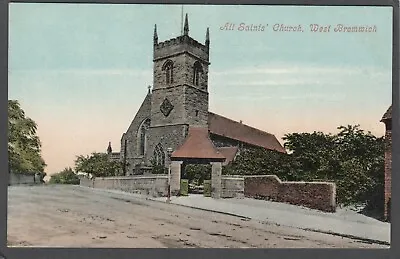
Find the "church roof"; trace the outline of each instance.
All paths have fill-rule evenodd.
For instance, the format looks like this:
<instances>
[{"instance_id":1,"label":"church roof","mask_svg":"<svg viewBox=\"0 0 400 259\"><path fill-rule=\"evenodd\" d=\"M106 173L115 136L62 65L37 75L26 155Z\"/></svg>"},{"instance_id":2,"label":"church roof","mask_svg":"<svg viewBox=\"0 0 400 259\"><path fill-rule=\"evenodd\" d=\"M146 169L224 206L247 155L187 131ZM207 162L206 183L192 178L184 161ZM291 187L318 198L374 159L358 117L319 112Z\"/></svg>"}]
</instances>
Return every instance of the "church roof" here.
<instances>
[{"instance_id":1,"label":"church roof","mask_svg":"<svg viewBox=\"0 0 400 259\"><path fill-rule=\"evenodd\" d=\"M381 121L382 122L389 120L393 119L392 118L392 104L385 113L382 118Z\"/></svg>"},{"instance_id":2,"label":"church roof","mask_svg":"<svg viewBox=\"0 0 400 259\"><path fill-rule=\"evenodd\" d=\"M210 133L240 141L252 145L262 147L266 149L275 150L279 152L286 153L286 150L282 146L274 135L260 130L241 123L213 113L209 112L209 121L208 119L209 129Z\"/></svg>"},{"instance_id":3,"label":"church roof","mask_svg":"<svg viewBox=\"0 0 400 259\"><path fill-rule=\"evenodd\" d=\"M225 161L225 156L220 153L215 147L209 137L208 129L203 127L189 127L188 135L185 141L177 150L172 153L171 157L177 159L177 158L188 159L213 159L223 161Z\"/></svg>"},{"instance_id":4,"label":"church roof","mask_svg":"<svg viewBox=\"0 0 400 259\"><path fill-rule=\"evenodd\" d=\"M222 155L226 157L226 159L224 163L222 164L226 165L233 161L238 151L238 147L218 147L217 149Z\"/></svg>"}]
</instances>

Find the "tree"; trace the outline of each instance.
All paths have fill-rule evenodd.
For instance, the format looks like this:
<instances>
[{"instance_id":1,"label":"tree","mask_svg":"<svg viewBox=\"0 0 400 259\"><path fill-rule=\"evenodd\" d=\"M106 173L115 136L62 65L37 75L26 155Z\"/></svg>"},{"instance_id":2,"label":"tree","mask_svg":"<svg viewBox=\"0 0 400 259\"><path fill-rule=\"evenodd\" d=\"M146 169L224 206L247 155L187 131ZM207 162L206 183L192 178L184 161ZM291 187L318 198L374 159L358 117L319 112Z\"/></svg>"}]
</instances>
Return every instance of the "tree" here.
<instances>
[{"instance_id":1,"label":"tree","mask_svg":"<svg viewBox=\"0 0 400 259\"><path fill-rule=\"evenodd\" d=\"M102 177L115 176L122 175L122 163L115 161L110 161L108 155L104 153L92 153L89 157L89 155L85 156L81 155L76 157L75 164L75 168L76 172L80 172L89 173L96 177Z\"/></svg>"},{"instance_id":2,"label":"tree","mask_svg":"<svg viewBox=\"0 0 400 259\"><path fill-rule=\"evenodd\" d=\"M76 185L80 183L80 179L79 178L72 169L73 168L67 167L69 168L66 168L60 172L52 175L50 180L49 183L54 184L74 184Z\"/></svg>"},{"instance_id":3,"label":"tree","mask_svg":"<svg viewBox=\"0 0 400 259\"><path fill-rule=\"evenodd\" d=\"M20 172L43 173L46 164L41 156L41 143L39 138L37 135L37 125L34 120L26 116L18 101L14 100L8 100L8 144L9 170L17 173Z\"/></svg>"},{"instance_id":4,"label":"tree","mask_svg":"<svg viewBox=\"0 0 400 259\"><path fill-rule=\"evenodd\" d=\"M292 161L289 155L278 152L257 147L252 148L248 148L241 151L241 152L233 162L223 167L222 174L226 175L230 175L234 174L239 175L265 175L272 174L277 175L283 180L295 181L300 179L297 174L299 166L296 167L296 162Z\"/></svg>"},{"instance_id":5,"label":"tree","mask_svg":"<svg viewBox=\"0 0 400 259\"><path fill-rule=\"evenodd\" d=\"M381 209L383 205L384 169L384 139L373 136L370 132L364 132L358 125L338 126L339 133L335 134L327 134L320 132L286 134L283 139L285 148L288 150L288 154L284 154L259 148L253 148L243 151L232 164L223 168L223 174L253 174L257 175L264 174L276 174L281 180L298 181L312 181L319 180L336 182L337 188L337 200L339 204L347 205L359 203L364 203L368 206Z\"/></svg>"},{"instance_id":6,"label":"tree","mask_svg":"<svg viewBox=\"0 0 400 259\"><path fill-rule=\"evenodd\" d=\"M205 179L206 180L210 180L211 178L211 165L209 164L189 164L184 167L184 169L182 177L184 179L188 179L189 183L192 183L198 185L202 185Z\"/></svg>"},{"instance_id":7,"label":"tree","mask_svg":"<svg viewBox=\"0 0 400 259\"><path fill-rule=\"evenodd\" d=\"M351 195L344 196L343 194L338 193L338 196L342 194L341 200L345 200L345 203L365 202L367 206L372 208L383 209L384 199L384 151L385 143L383 137L378 138L372 135L371 132L365 132L359 128L359 125L353 126L349 125L346 127L342 126L338 128L340 131L337 135L336 141L337 145L337 152L342 164L343 184L346 184L347 188L340 188L344 191L351 191Z\"/></svg>"}]
</instances>

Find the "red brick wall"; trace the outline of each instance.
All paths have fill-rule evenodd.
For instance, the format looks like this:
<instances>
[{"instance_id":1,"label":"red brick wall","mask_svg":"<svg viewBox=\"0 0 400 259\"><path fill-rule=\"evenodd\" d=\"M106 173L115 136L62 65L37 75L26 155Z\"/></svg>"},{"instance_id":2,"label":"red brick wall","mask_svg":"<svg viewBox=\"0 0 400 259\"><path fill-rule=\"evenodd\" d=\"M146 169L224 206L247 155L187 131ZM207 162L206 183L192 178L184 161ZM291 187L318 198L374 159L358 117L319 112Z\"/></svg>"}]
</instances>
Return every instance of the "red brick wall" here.
<instances>
[{"instance_id":1,"label":"red brick wall","mask_svg":"<svg viewBox=\"0 0 400 259\"><path fill-rule=\"evenodd\" d=\"M297 205L329 212L335 212L336 208L336 187L334 183L322 182L282 182L276 175L265 175L263 176L249 176L244 178L244 193L245 197L258 198Z\"/></svg>"},{"instance_id":2,"label":"red brick wall","mask_svg":"<svg viewBox=\"0 0 400 259\"><path fill-rule=\"evenodd\" d=\"M384 216L386 220L390 220L389 213L388 204L389 200L391 197L391 181L392 161L392 137L391 130L386 130L385 139L385 199Z\"/></svg>"},{"instance_id":3,"label":"red brick wall","mask_svg":"<svg viewBox=\"0 0 400 259\"><path fill-rule=\"evenodd\" d=\"M268 176L248 176L244 177L244 193L245 197L260 198L267 200L277 200L279 192L279 187L281 183L280 179L274 175Z\"/></svg>"}]
</instances>

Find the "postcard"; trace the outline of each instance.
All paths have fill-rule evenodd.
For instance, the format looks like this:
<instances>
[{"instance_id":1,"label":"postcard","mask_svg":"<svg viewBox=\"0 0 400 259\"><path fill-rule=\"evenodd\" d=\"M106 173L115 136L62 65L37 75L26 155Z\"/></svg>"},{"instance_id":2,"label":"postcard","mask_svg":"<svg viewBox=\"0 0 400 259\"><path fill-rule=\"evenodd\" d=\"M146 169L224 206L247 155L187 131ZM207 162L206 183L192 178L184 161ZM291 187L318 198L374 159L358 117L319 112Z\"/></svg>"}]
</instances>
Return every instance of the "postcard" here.
<instances>
[{"instance_id":1,"label":"postcard","mask_svg":"<svg viewBox=\"0 0 400 259\"><path fill-rule=\"evenodd\" d=\"M392 137L392 71L393 9L389 7L321 6L183 5L38 4L12 3L9 7L8 163L9 167L7 237L9 247L101 247L124 248L390 248Z\"/></svg>"}]
</instances>

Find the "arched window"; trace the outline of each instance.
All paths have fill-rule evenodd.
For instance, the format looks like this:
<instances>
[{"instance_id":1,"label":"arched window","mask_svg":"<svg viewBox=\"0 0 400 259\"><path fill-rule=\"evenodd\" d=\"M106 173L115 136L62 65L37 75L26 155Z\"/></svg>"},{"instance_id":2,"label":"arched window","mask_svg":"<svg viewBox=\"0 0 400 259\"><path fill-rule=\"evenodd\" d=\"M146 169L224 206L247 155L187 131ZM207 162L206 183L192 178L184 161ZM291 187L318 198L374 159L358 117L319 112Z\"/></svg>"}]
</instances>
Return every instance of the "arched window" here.
<instances>
[{"instance_id":1,"label":"arched window","mask_svg":"<svg viewBox=\"0 0 400 259\"><path fill-rule=\"evenodd\" d=\"M170 60L169 60L165 62L162 68L162 71L165 71L166 80L166 84L172 84L173 82L173 62Z\"/></svg>"},{"instance_id":2,"label":"arched window","mask_svg":"<svg viewBox=\"0 0 400 259\"><path fill-rule=\"evenodd\" d=\"M161 144L159 143L155 148L153 155L153 158L156 165L165 165L165 154Z\"/></svg>"},{"instance_id":3,"label":"arched window","mask_svg":"<svg viewBox=\"0 0 400 259\"><path fill-rule=\"evenodd\" d=\"M150 126L150 119L145 119L142 123L139 129L139 155L143 156L145 154L147 143L147 132Z\"/></svg>"},{"instance_id":4,"label":"arched window","mask_svg":"<svg viewBox=\"0 0 400 259\"><path fill-rule=\"evenodd\" d=\"M200 62L198 61L196 61L193 66L193 84L197 86L199 85L200 77L203 72L203 70Z\"/></svg>"}]
</instances>

